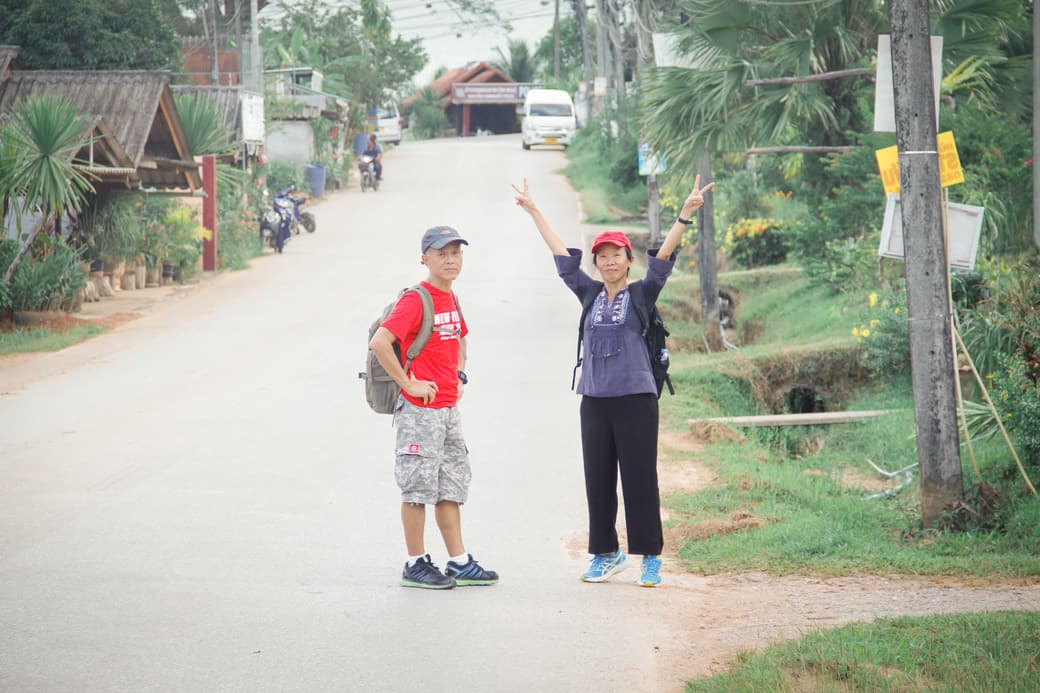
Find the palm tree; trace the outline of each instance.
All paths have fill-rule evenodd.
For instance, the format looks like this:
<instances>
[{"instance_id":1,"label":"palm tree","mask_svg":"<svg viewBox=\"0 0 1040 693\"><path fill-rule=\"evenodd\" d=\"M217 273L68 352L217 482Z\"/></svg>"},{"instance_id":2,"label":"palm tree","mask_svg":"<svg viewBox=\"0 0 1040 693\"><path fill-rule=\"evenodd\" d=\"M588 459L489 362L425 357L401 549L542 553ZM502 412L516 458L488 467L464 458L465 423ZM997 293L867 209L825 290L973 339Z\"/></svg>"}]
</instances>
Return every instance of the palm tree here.
<instances>
[{"instance_id":1,"label":"palm tree","mask_svg":"<svg viewBox=\"0 0 1040 693\"><path fill-rule=\"evenodd\" d=\"M496 48L500 61L497 66L510 77L517 82L530 82L534 80L535 74L535 63L528 46L522 39L508 41L508 58L500 47Z\"/></svg>"},{"instance_id":2,"label":"palm tree","mask_svg":"<svg viewBox=\"0 0 1040 693\"><path fill-rule=\"evenodd\" d=\"M9 283L36 236L51 220L56 221L67 210L78 210L93 187L87 178L74 166L73 156L90 142L85 119L79 115L75 103L60 97L42 96L17 102L0 136L5 152L0 170L0 210L12 209L19 220L23 212L40 212L44 218L32 230L3 276L4 283Z\"/></svg>"}]
</instances>

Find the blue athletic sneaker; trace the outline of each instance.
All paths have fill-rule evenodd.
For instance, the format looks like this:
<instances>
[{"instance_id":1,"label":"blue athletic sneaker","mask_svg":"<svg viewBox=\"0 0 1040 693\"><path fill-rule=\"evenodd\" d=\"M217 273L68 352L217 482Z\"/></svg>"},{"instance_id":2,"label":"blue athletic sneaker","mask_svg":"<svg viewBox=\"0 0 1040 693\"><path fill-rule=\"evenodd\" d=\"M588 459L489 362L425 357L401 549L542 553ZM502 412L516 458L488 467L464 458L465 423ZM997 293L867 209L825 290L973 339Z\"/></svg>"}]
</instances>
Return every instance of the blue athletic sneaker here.
<instances>
[{"instance_id":1,"label":"blue athletic sneaker","mask_svg":"<svg viewBox=\"0 0 1040 693\"><path fill-rule=\"evenodd\" d=\"M606 580L612 576L628 567L628 560L624 553L619 548L616 552L603 554L594 554L592 558L590 568L581 577L582 580L588 582L601 582Z\"/></svg>"},{"instance_id":2,"label":"blue athletic sneaker","mask_svg":"<svg viewBox=\"0 0 1040 693\"><path fill-rule=\"evenodd\" d=\"M445 575L454 579L456 585L461 586L486 585L492 585L498 582L499 578L497 572L483 569L471 554L467 554L468 563L461 565L449 560L446 566Z\"/></svg>"},{"instance_id":3,"label":"blue athletic sneaker","mask_svg":"<svg viewBox=\"0 0 1040 693\"><path fill-rule=\"evenodd\" d=\"M642 566L642 574L640 580L640 585L646 587L655 587L661 584L661 578L660 574L661 560L659 556L647 555L643 557Z\"/></svg>"},{"instance_id":4,"label":"blue athletic sneaker","mask_svg":"<svg viewBox=\"0 0 1040 693\"><path fill-rule=\"evenodd\" d=\"M456 586L455 580L441 573L439 569L432 562L430 557L427 553L411 566L405 565L400 584L406 587L410 587L430 589L450 589Z\"/></svg>"}]
</instances>

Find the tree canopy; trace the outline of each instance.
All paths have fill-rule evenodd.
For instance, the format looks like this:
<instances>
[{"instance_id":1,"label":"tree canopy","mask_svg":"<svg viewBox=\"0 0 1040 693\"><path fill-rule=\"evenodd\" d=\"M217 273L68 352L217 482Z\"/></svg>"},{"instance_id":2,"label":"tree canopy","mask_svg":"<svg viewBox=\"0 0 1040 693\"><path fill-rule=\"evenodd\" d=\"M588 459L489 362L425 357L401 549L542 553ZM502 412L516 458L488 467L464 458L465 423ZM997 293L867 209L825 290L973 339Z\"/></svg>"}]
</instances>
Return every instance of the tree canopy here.
<instances>
[{"instance_id":1,"label":"tree canopy","mask_svg":"<svg viewBox=\"0 0 1040 693\"><path fill-rule=\"evenodd\" d=\"M19 64L26 69L175 69L181 62L180 46L174 29L167 23L155 0L78 0L74 2L59 0L0 0L0 42L20 46Z\"/></svg>"},{"instance_id":2,"label":"tree canopy","mask_svg":"<svg viewBox=\"0 0 1040 693\"><path fill-rule=\"evenodd\" d=\"M377 0L362 0L358 9L339 6L333 8L321 0L308 0L287 8L278 21L265 28L261 40L265 48L265 66L269 68L308 65L321 70L325 75L325 91L338 94L369 107L378 106L406 88L414 77L426 65L427 57L419 39L408 40L393 34L389 10Z\"/></svg>"}]
</instances>

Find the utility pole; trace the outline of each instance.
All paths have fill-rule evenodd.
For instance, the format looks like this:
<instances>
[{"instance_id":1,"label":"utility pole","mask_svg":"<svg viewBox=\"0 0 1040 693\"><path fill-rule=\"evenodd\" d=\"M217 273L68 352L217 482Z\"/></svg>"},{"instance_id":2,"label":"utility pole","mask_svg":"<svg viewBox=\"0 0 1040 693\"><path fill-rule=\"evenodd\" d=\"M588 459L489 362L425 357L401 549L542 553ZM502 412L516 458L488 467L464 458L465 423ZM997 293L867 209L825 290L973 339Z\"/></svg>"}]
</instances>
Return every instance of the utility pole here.
<instances>
[{"instance_id":1,"label":"utility pole","mask_svg":"<svg viewBox=\"0 0 1040 693\"><path fill-rule=\"evenodd\" d=\"M555 0L554 31L554 58L553 73L554 77L558 79L560 75L560 54L561 50L560 45L560 0Z\"/></svg>"},{"instance_id":2,"label":"utility pole","mask_svg":"<svg viewBox=\"0 0 1040 693\"><path fill-rule=\"evenodd\" d=\"M621 33L621 17L622 5L621 0L606 0L605 4L609 7L609 21L608 28L611 45L612 63L614 70L613 78L617 103L617 111L619 124L624 127L626 122L625 103L625 87L624 70L625 66L622 34Z\"/></svg>"},{"instance_id":3,"label":"utility pole","mask_svg":"<svg viewBox=\"0 0 1040 693\"><path fill-rule=\"evenodd\" d=\"M258 0L250 0L250 55L251 81L250 88L261 94L264 94L263 75L263 69L259 37Z\"/></svg>"},{"instance_id":4,"label":"utility pole","mask_svg":"<svg viewBox=\"0 0 1040 693\"><path fill-rule=\"evenodd\" d=\"M939 523L943 513L963 501L963 487L954 378L954 363L948 291L948 257L943 230L943 214L937 145L928 0L891 0L889 7L892 53L895 115L899 161L912 378L923 525L933 527Z\"/></svg>"},{"instance_id":5,"label":"utility pole","mask_svg":"<svg viewBox=\"0 0 1040 693\"><path fill-rule=\"evenodd\" d=\"M219 65L219 57L218 34L217 28L218 20L217 0L209 0L208 6L208 10L210 18L211 40L211 79L214 86L220 86Z\"/></svg>"},{"instance_id":6,"label":"utility pole","mask_svg":"<svg viewBox=\"0 0 1040 693\"><path fill-rule=\"evenodd\" d=\"M600 77L606 80L612 72L610 61L610 50L607 24L609 20L608 0L596 0L597 40L597 60L595 77L598 82ZM598 93L593 84L593 112L598 116L603 116L607 111L604 105L608 103L605 94ZM601 122L601 126L605 127L609 116Z\"/></svg>"},{"instance_id":7,"label":"utility pole","mask_svg":"<svg viewBox=\"0 0 1040 693\"><path fill-rule=\"evenodd\" d=\"M589 36L587 24L587 9L585 4L585 0L573 0L573 6L578 26L582 50L583 68L583 77L590 94L592 89L592 82L593 76L591 56L591 52L589 44Z\"/></svg>"}]
</instances>

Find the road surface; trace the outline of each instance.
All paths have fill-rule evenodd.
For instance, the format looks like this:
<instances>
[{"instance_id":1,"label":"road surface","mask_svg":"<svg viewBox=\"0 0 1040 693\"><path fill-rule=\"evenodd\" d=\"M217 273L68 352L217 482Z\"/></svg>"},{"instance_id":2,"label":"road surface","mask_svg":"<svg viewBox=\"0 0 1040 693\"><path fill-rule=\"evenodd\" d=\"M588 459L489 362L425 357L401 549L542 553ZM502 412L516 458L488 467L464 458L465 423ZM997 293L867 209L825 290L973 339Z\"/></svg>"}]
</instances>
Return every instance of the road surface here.
<instances>
[{"instance_id":1,"label":"road surface","mask_svg":"<svg viewBox=\"0 0 1040 693\"><path fill-rule=\"evenodd\" d=\"M564 287L528 216L513 205L510 184L527 176L537 201L569 245L579 243L577 199L558 172L566 160L558 151L523 152L517 136L407 143L386 155L386 182L377 193L347 189L314 206L319 232L291 242L281 258L269 255L112 332L58 353L0 366L0 691L645 691L675 689L678 680L658 666L659 648L675 637L659 614L675 591L638 589L635 566L611 583L589 586L579 581L584 510L575 396L569 392L578 304ZM466 547L503 576L498 586L434 592L398 586L405 553L393 469L391 419L368 411L359 381L369 324L396 291L424 277L418 241L424 228L452 224L470 241L457 290L470 327L468 371L471 381L461 406L474 472L470 502L462 509ZM430 512L426 546L441 567L447 560Z\"/></svg>"}]
</instances>

